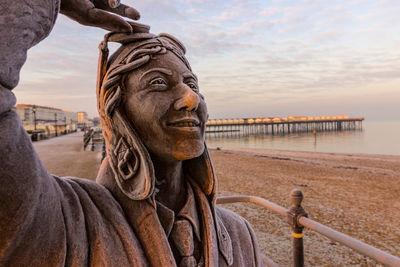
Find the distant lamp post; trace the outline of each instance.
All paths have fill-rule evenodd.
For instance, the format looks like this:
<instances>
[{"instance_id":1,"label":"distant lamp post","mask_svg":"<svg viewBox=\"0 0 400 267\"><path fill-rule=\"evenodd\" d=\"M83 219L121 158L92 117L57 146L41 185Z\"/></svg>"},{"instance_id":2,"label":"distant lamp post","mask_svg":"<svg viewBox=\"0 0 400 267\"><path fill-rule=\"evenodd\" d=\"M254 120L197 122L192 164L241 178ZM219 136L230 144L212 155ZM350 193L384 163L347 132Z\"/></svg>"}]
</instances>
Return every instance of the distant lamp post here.
<instances>
[{"instance_id":1,"label":"distant lamp post","mask_svg":"<svg viewBox=\"0 0 400 267\"><path fill-rule=\"evenodd\" d=\"M55 136L58 136L57 125L57 113L54 113L55 119Z\"/></svg>"},{"instance_id":2,"label":"distant lamp post","mask_svg":"<svg viewBox=\"0 0 400 267\"><path fill-rule=\"evenodd\" d=\"M67 132L67 120L65 115L64 120L64 133L66 136Z\"/></svg>"},{"instance_id":3,"label":"distant lamp post","mask_svg":"<svg viewBox=\"0 0 400 267\"><path fill-rule=\"evenodd\" d=\"M33 114L34 118L34 131L38 130L37 129L36 124L36 110L37 112L36 106L33 106L32 109Z\"/></svg>"},{"instance_id":4,"label":"distant lamp post","mask_svg":"<svg viewBox=\"0 0 400 267\"><path fill-rule=\"evenodd\" d=\"M32 108L33 118L34 126L34 130L32 134L31 139L33 141L37 141L38 139L37 133L36 130L37 130L36 123L36 106L33 106Z\"/></svg>"}]
</instances>

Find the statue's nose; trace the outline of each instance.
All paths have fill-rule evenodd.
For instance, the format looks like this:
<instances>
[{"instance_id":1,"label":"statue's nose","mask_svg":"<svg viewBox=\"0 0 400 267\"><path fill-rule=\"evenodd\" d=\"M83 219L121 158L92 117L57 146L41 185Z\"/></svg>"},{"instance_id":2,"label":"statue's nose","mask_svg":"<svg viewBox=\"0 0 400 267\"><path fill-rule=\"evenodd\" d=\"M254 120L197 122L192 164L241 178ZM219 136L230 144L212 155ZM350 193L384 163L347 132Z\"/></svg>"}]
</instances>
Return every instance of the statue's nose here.
<instances>
[{"instance_id":1,"label":"statue's nose","mask_svg":"<svg viewBox=\"0 0 400 267\"><path fill-rule=\"evenodd\" d=\"M200 100L199 95L195 92L188 86L185 84L181 84L177 86L181 87L179 89L183 90L183 96L176 100L174 104L174 108L177 110L180 110L193 111L197 110Z\"/></svg>"}]
</instances>

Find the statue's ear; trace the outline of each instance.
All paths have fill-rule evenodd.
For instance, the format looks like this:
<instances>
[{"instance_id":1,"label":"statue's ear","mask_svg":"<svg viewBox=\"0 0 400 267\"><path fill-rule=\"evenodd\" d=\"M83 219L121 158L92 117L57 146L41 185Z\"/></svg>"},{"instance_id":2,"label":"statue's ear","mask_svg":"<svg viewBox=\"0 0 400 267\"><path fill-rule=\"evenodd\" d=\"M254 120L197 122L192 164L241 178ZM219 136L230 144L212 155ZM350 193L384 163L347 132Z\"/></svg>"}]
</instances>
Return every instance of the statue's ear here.
<instances>
[{"instance_id":1,"label":"statue's ear","mask_svg":"<svg viewBox=\"0 0 400 267\"><path fill-rule=\"evenodd\" d=\"M121 191L129 198L133 200L141 200L147 198L153 194L155 181L154 168L150 157L147 151L136 132L126 119L119 109L115 109L112 118L113 131L112 142L109 152L109 163L114 175L114 178Z\"/></svg>"}]
</instances>

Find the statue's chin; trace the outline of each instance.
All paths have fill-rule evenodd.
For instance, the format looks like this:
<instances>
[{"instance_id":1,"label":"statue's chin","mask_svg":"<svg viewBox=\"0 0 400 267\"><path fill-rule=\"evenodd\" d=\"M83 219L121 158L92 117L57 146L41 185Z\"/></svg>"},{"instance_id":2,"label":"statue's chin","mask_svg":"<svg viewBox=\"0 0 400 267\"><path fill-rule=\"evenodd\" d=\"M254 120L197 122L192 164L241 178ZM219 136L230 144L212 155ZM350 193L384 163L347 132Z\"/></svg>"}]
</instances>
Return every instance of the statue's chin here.
<instances>
[{"instance_id":1,"label":"statue's chin","mask_svg":"<svg viewBox=\"0 0 400 267\"><path fill-rule=\"evenodd\" d=\"M175 159L183 161L183 160L187 160L198 157L204 152L204 141L195 141L197 142L190 141L192 142L186 141L188 142L180 142L176 144L172 152L172 154Z\"/></svg>"}]
</instances>

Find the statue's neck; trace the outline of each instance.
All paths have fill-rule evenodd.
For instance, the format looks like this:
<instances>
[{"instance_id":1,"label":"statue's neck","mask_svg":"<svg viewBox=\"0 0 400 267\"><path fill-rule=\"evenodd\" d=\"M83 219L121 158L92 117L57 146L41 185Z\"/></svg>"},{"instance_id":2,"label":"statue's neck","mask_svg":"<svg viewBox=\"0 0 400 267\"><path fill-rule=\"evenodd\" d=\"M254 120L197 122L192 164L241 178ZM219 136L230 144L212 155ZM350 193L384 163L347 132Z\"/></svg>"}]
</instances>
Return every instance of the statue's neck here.
<instances>
[{"instance_id":1,"label":"statue's neck","mask_svg":"<svg viewBox=\"0 0 400 267\"><path fill-rule=\"evenodd\" d=\"M152 160L154 165L156 181L156 186L159 190L156 196L156 200L160 202L167 207L176 212L177 212L181 209L186 197L186 192L183 172L182 167L182 161L168 161L162 160L152 157Z\"/></svg>"}]
</instances>

